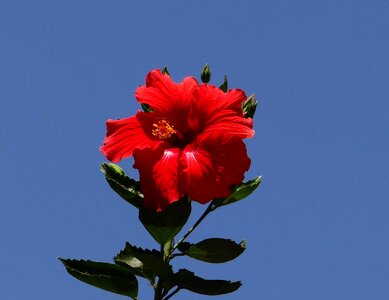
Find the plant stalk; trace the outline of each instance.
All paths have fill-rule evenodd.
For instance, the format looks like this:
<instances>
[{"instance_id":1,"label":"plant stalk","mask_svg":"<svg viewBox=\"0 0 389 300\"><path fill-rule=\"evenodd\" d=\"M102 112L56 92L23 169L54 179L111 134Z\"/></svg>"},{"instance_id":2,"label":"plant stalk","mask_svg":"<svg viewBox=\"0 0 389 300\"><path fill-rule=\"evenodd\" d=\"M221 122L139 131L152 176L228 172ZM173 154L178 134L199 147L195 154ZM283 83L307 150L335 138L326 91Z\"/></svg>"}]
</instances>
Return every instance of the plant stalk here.
<instances>
[{"instance_id":1,"label":"plant stalk","mask_svg":"<svg viewBox=\"0 0 389 300\"><path fill-rule=\"evenodd\" d=\"M170 258L171 249L173 242L173 240L169 240L165 245L161 246L160 253L161 251L162 260L165 262L169 262ZM164 293L163 288L163 283L161 279L159 277L158 279L157 286L155 289L154 300L162 300L163 298Z\"/></svg>"},{"instance_id":2,"label":"plant stalk","mask_svg":"<svg viewBox=\"0 0 389 300\"><path fill-rule=\"evenodd\" d=\"M168 241L164 246L161 246L161 253L163 261L169 262L174 256L173 253L181 243L185 241L188 237L198 226L205 218L210 212L214 211L218 207L211 202L207 208L199 218L193 225L185 234L175 245L172 240ZM177 293L179 292L180 288L178 287L170 294L166 296L168 291L164 292L163 287L163 283L159 277L157 285L155 289L154 300L165 300L169 299ZM162 297L167 296L164 298ZM175 255L178 256L180 255Z\"/></svg>"},{"instance_id":3,"label":"plant stalk","mask_svg":"<svg viewBox=\"0 0 389 300\"><path fill-rule=\"evenodd\" d=\"M196 228L204 219L208 214L217 208L217 207L214 206L212 201L204 212L195 223L177 243L172 247L171 248L169 256L171 256L174 251L180 244L186 240L186 239Z\"/></svg>"}]
</instances>

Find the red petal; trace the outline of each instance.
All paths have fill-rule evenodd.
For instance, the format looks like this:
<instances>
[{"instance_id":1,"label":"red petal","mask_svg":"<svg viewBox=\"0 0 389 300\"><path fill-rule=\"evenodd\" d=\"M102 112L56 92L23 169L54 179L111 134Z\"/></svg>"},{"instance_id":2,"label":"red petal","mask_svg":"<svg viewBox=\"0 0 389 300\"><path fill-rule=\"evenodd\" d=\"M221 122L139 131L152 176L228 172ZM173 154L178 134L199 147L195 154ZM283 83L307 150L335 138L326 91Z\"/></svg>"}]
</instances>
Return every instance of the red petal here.
<instances>
[{"instance_id":1,"label":"red petal","mask_svg":"<svg viewBox=\"0 0 389 300\"><path fill-rule=\"evenodd\" d=\"M211 85L207 85L203 84L194 92L194 96L197 101L199 114L201 115L204 123L204 132L211 132L220 131L220 134L235 135L241 138L252 137L254 134L254 130L252 130L252 119L248 118L244 118L242 110L242 104L247 98L245 94L242 90L238 89L229 90L228 93L224 93L222 90Z\"/></svg>"},{"instance_id":2,"label":"red petal","mask_svg":"<svg viewBox=\"0 0 389 300\"><path fill-rule=\"evenodd\" d=\"M186 77L181 83L174 83L168 74L164 74L159 70L154 70L149 72L146 78L146 85L138 88L135 93L135 96L138 102L148 104L155 110L166 115L170 115L176 111L184 109L188 110L191 103L193 90L198 87L198 83L194 77Z\"/></svg>"},{"instance_id":3,"label":"red petal","mask_svg":"<svg viewBox=\"0 0 389 300\"><path fill-rule=\"evenodd\" d=\"M180 150L178 148L166 149L160 148L156 150L145 149L143 150L136 150L134 153L134 157L135 161L134 168L139 169L140 179L146 207L151 208L157 211L163 211L167 205L179 200L183 195L183 193L180 182L179 163Z\"/></svg>"},{"instance_id":4,"label":"red petal","mask_svg":"<svg viewBox=\"0 0 389 300\"><path fill-rule=\"evenodd\" d=\"M239 137L240 139L247 138L252 138L255 132L252 128L253 122L251 118L246 118L238 116L232 111L224 111L217 114L212 120L208 122L203 132L203 133L207 134L212 133L216 133L224 135L233 135Z\"/></svg>"},{"instance_id":5,"label":"red petal","mask_svg":"<svg viewBox=\"0 0 389 300\"><path fill-rule=\"evenodd\" d=\"M132 155L135 149L142 149L148 147L154 149L162 142L155 139L151 134L153 121L155 117L153 113L146 113L138 112L136 116L118 120L107 120L106 124L107 130L107 134L104 140L104 145L99 148L106 157L106 158L114 162L117 162Z\"/></svg>"},{"instance_id":6,"label":"red petal","mask_svg":"<svg viewBox=\"0 0 389 300\"><path fill-rule=\"evenodd\" d=\"M221 111L226 109L235 111L239 116L243 116L242 108L242 104L247 98L243 90L237 89L232 89L225 93L220 89L214 86L206 84L201 84L194 94L195 100L196 98L198 102L198 106L202 108L208 115L212 116Z\"/></svg>"},{"instance_id":7,"label":"red petal","mask_svg":"<svg viewBox=\"0 0 389 300\"><path fill-rule=\"evenodd\" d=\"M230 195L232 185L241 183L244 178L244 174L249 168L250 164L245 145L239 137L218 135L214 133L200 136L193 144L187 146L184 150L184 154L181 159L181 163L185 166L184 172L186 176L186 189L190 198L203 204L210 201L215 198L226 197Z\"/></svg>"}]
</instances>

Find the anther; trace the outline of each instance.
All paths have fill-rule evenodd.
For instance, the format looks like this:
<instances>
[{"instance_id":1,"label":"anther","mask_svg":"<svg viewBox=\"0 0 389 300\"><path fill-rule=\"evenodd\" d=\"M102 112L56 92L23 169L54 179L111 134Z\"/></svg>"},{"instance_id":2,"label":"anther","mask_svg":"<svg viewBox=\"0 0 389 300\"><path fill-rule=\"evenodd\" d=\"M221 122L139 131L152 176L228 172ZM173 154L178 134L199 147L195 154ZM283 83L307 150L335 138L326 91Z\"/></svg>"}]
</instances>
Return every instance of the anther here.
<instances>
[{"instance_id":1,"label":"anther","mask_svg":"<svg viewBox=\"0 0 389 300\"><path fill-rule=\"evenodd\" d=\"M172 135L176 133L176 131L173 126L169 124L166 120L162 119L154 123L153 124L154 129L152 130L152 134L158 138L162 140L164 140L169 139Z\"/></svg>"}]
</instances>

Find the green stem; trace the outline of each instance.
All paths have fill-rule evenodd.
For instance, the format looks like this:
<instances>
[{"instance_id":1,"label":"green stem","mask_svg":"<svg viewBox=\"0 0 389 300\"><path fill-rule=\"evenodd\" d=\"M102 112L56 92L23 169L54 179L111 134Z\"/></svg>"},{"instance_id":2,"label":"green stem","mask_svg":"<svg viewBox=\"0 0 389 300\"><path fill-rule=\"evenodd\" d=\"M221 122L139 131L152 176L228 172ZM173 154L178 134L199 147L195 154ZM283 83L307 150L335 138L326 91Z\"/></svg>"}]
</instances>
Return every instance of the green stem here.
<instances>
[{"instance_id":1,"label":"green stem","mask_svg":"<svg viewBox=\"0 0 389 300\"><path fill-rule=\"evenodd\" d=\"M169 261L170 259L170 255L171 251L170 253L173 244L173 240L168 241L164 246L163 251L164 254L163 259L165 261Z\"/></svg>"},{"instance_id":2,"label":"green stem","mask_svg":"<svg viewBox=\"0 0 389 300\"><path fill-rule=\"evenodd\" d=\"M197 227L205 218L210 212L214 211L218 207L211 202L207 208L199 218L194 224L179 241L175 245L172 240L168 241L164 246L161 246L161 253L163 261L169 262L173 258L181 254L173 255L173 253L181 243L185 241L188 237ZM172 292L166 296L168 291L163 291L163 283L159 277L155 291L154 300L168 300L182 289L178 287Z\"/></svg>"},{"instance_id":3,"label":"green stem","mask_svg":"<svg viewBox=\"0 0 389 300\"><path fill-rule=\"evenodd\" d=\"M158 280L157 286L155 290L154 299L155 300L162 300L162 284L160 280Z\"/></svg>"},{"instance_id":4,"label":"green stem","mask_svg":"<svg viewBox=\"0 0 389 300\"><path fill-rule=\"evenodd\" d=\"M179 292L181 288L177 287L174 291L164 298L163 300L168 300L169 299L174 295Z\"/></svg>"},{"instance_id":5,"label":"green stem","mask_svg":"<svg viewBox=\"0 0 389 300\"><path fill-rule=\"evenodd\" d=\"M186 240L186 239L196 228L204 219L208 214L217 208L218 207L214 206L212 201L204 212L195 223L181 239L171 248L169 256L170 256L179 245Z\"/></svg>"},{"instance_id":6,"label":"green stem","mask_svg":"<svg viewBox=\"0 0 389 300\"><path fill-rule=\"evenodd\" d=\"M160 250L162 258L163 262L167 261L167 263L170 259L170 253L173 242L173 240L169 240L165 245L162 246L161 244L161 250ZM164 294L163 287L163 283L161 279L159 277L157 285L155 289L154 300L162 300Z\"/></svg>"},{"instance_id":7,"label":"green stem","mask_svg":"<svg viewBox=\"0 0 389 300\"><path fill-rule=\"evenodd\" d=\"M157 286L156 286L154 294L154 300L162 300L162 295L163 289L162 282L160 278L158 278ZM160 248L160 252L162 260L166 259L165 258L165 255L164 248L161 244Z\"/></svg>"}]
</instances>

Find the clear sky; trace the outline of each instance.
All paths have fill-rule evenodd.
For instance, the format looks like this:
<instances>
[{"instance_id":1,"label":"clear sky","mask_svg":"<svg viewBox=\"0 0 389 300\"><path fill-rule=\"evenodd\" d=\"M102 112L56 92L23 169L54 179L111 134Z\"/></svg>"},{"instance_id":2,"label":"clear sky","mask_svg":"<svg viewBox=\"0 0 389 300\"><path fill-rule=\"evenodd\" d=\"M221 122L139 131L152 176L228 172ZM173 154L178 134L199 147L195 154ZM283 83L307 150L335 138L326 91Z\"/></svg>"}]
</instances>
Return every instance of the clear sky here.
<instances>
[{"instance_id":1,"label":"clear sky","mask_svg":"<svg viewBox=\"0 0 389 300\"><path fill-rule=\"evenodd\" d=\"M149 70L167 65L174 80L179 81L188 74L198 76L205 63L209 63L213 72L212 83L219 85L228 74L230 87L244 89L247 94L256 93L260 103L255 120L256 136L247 142L252 165L246 179L264 175L263 185L249 199L211 214L190 240L195 242L207 237L225 237L240 241L247 238L248 250L236 260L223 265L211 265L184 258L177 259L178 265L189 269L206 278L241 280L245 283L239 291L219 299L312 300L389 299L389 58L389 7L387 1L332 0L308 1L275 0L269 1L72 1L0 1L0 161L1 165L0 214L0 298L9 300L42 299L126 299L81 283L68 275L56 257L84 258L109 262L127 241L143 247L157 247L138 220L136 211L111 191L99 169L99 163L106 161L98 149L105 135L105 119L131 116L139 109L132 95ZM142 280L140 287L140 299L151 299L151 288ZM182 291L175 299L208 299ZM130 159L120 164L130 175L136 176ZM206 207L194 205L194 218Z\"/></svg>"}]
</instances>

